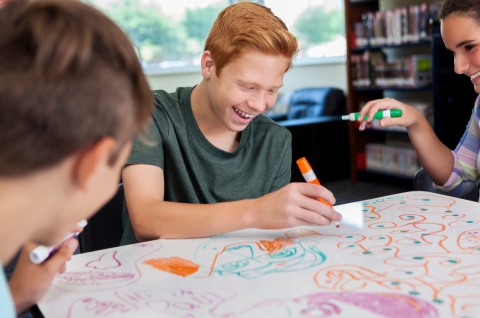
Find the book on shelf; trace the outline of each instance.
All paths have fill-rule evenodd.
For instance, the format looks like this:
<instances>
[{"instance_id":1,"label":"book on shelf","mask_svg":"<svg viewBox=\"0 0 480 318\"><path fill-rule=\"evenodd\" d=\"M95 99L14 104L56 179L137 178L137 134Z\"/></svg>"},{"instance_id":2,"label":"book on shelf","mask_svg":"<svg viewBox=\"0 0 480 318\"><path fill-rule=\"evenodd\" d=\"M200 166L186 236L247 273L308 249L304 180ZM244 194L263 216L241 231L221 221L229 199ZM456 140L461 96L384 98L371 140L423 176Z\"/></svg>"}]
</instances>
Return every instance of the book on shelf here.
<instances>
[{"instance_id":1,"label":"book on shelf","mask_svg":"<svg viewBox=\"0 0 480 318\"><path fill-rule=\"evenodd\" d=\"M6 5L7 1L8 2L13 0L0 0L0 7L1 7L5 5Z\"/></svg>"},{"instance_id":2,"label":"book on shelf","mask_svg":"<svg viewBox=\"0 0 480 318\"><path fill-rule=\"evenodd\" d=\"M383 173L394 174L407 177L413 177L418 170L422 168L414 149L407 144L403 145L391 145L375 143L370 143L366 145L366 166L368 171L371 171Z\"/></svg>"},{"instance_id":3,"label":"book on shelf","mask_svg":"<svg viewBox=\"0 0 480 318\"><path fill-rule=\"evenodd\" d=\"M418 88L427 87L432 84L432 75L431 71L432 59L430 55L411 55L408 59L390 62L387 62L386 55L380 51L371 52L366 50L363 54L351 54L351 61L353 84L354 88L370 88L377 89L400 88Z\"/></svg>"},{"instance_id":4,"label":"book on shelf","mask_svg":"<svg viewBox=\"0 0 480 318\"><path fill-rule=\"evenodd\" d=\"M428 40L432 33L431 22L437 18L439 9L442 2L424 3L390 10L364 13L361 17L362 21L354 24L354 32L355 36L350 39L354 39L351 43L351 48L360 48L399 45L412 43L416 43Z\"/></svg>"}]
</instances>

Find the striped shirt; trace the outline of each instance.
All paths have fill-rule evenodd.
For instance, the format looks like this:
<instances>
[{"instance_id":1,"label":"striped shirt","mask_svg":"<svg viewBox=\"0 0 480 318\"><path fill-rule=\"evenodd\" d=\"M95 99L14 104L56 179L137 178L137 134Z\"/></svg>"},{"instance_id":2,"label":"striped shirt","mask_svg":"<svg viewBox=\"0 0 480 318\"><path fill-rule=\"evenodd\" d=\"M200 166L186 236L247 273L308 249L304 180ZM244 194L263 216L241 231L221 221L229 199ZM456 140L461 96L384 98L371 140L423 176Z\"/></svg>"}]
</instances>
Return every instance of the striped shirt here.
<instances>
[{"instance_id":1,"label":"striped shirt","mask_svg":"<svg viewBox=\"0 0 480 318\"><path fill-rule=\"evenodd\" d=\"M452 151L455 161L452 173L446 183L442 186L434 185L438 189L445 192L449 192L449 195L456 197L460 197L468 193L478 186L479 178L479 169L480 133L480 107L478 107L480 102L480 95L476 100L472 115L465 132L459 143L454 151Z\"/></svg>"}]
</instances>

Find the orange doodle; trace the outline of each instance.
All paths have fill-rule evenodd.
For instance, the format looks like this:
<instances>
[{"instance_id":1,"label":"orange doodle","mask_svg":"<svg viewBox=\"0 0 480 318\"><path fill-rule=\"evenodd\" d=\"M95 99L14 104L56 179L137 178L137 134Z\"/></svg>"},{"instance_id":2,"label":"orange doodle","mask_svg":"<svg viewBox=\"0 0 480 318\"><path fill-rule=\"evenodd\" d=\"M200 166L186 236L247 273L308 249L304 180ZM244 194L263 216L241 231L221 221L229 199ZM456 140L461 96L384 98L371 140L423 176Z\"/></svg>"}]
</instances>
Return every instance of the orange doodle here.
<instances>
[{"instance_id":1,"label":"orange doodle","mask_svg":"<svg viewBox=\"0 0 480 318\"><path fill-rule=\"evenodd\" d=\"M181 276L186 277L198 271L198 269L200 266L190 261L183 259L179 257L169 257L171 258L166 258L152 259L144 261L143 264L149 265L159 270L167 272Z\"/></svg>"},{"instance_id":2,"label":"orange doodle","mask_svg":"<svg viewBox=\"0 0 480 318\"><path fill-rule=\"evenodd\" d=\"M283 249L288 245L292 245L296 244L295 242L289 239L279 238L274 239L276 240L270 241L264 240L260 240L260 244L270 253L268 254L274 253Z\"/></svg>"},{"instance_id":3,"label":"orange doodle","mask_svg":"<svg viewBox=\"0 0 480 318\"><path fill-rule=\"evenodd\" d=\"M290 230L285 233L285 235L288 239L292 239L297 238L311 236L315 236L322 235L317 232L309 229L305 229L301 228L300 229L296 229Z\"/></svg>"}]
</instances>

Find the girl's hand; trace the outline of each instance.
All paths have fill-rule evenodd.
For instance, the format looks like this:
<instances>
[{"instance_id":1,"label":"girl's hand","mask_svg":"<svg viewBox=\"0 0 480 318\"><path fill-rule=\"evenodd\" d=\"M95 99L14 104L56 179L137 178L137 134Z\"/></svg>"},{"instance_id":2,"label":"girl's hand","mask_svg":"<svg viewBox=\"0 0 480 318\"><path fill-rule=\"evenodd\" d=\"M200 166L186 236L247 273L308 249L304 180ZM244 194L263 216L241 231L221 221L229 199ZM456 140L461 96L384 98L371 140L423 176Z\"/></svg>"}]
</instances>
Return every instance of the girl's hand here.
<instances>
[{"instance_id":1,"label":"girl's hand","mask_svg":"<svg viewBox=\"0 0 480 318\"><path fill-rule=\"evenodd\" d=\"M398 109L402 111L402 116L393 118L384 118L380 120L380 126L383 127L394 125L405 127L408 129L421 121L424 117L418 110L410 106L391 98L383 98L385 99L376 100L368 102L360 112L359 119L358 121L361 122L359 130L363 131L366 127L371 128L371 122L376 112L382 110ZM368 119L364 121L364 117L368 114Z\"/></svg>"}]
</instances>

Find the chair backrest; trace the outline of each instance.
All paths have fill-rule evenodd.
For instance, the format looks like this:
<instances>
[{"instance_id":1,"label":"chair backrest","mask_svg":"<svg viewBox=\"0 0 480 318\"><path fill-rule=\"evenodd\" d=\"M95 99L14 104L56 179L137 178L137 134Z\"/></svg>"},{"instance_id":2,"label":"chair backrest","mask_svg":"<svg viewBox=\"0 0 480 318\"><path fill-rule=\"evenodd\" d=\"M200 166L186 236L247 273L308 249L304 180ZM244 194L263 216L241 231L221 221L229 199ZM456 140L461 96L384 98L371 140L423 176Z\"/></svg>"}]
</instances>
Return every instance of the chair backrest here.
<instances>
[{"instance_id":1,"label":"chair backrest","mask_svg":"<svg viewBox=\"0 0 480 318\"><path fill-rule=\"evenodd\" d=\"M88 224L79 236L80 253L83 253L120 246L119 245L123 235L123 230L122 213L124 201L124 191L123 184L119 184L117 192L113 198L94 215L89 219Z\"/></svg>"},{"instance_id":2,"label":"chair backrest","mask_svg":"<svg viewBox=\"0 0 480 318\"><path fill-rule=\"evenodd\" d=\"M320 87L318 88L310 88L298 90L293 93L290 101L290 105L287 117L288 120L294 119L315 117L336 115L340 115L345 112L346 100L344 92L339 89L331 87Z\"/></svg>"},{"instance_id":3,"label":"chair backrest","mask_svg":"<svg viewBox=\"0 0 480 318\"><path fill-rule=\"evenodd\" d=\"M433 182L424 169L423 168L416 172L414 179L414 191L425 191L437 193L445 195L449 195L448 193L438 190L433 187ZM474 189L460 198L464 199L478 202L479 198L479 194L478 188Z\"/></svg>"}]
</instances>

